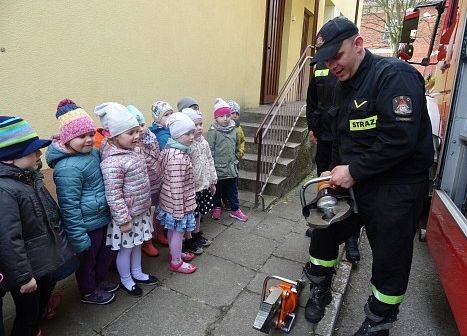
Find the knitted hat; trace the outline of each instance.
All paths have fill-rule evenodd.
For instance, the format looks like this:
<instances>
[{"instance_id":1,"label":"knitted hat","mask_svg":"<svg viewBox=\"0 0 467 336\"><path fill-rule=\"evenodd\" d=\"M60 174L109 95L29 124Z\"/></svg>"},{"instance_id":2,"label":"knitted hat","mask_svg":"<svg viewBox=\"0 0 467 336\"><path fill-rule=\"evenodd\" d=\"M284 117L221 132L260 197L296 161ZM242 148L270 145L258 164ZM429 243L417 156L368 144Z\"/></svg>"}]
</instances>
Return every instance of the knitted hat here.
<instances>
[{"instance_id":1,"label":"knitted hat","mask_svg":"<svg viewBox=\"0 0 467 336\"><path fill-rule=\"evenodd\" d=\"M109 103L104 103L95 107L94 113L99 117L102 124L104 128L108 130L110 134L110 138L117 136L123 133L132 128L139 126L138 122L134 116L128 111L126 107L118 103L112 102L107 102Z\"/></svg>"},{"instance_id":2,"label":"knitted hat","mask_svg":"<svg viewBox=\"0 0 467 336\"><path fill-rule=\"evenodd\" d=\"M232 100L230 100L229 99L228 104L233 114L234 113L241 115L240 114L240 105L236 102Z\"/></svg>"},{"instance_id":3,"label":"knitted hat","mask_svg":"<svg viewBox=\"0 0 467 336\"><path fill-rule=\"evenodd\" d=\"M214 117L217 118L226 115L230 115L232 111L231 110L229 106L224 100L220 98L216 98L216 100L214 106Z\"/></svg>"},{"instance_id":4,"label":"knitted hat","mask_svg":"<svg viewBox=\"0 0 467 336\"><path fill-rule=\"evenodd\" d=\"M175 112L168 117L166 125L169 128L172 139L176 139L185 134L196 129L194 122L188 116L183 113L179 112Z\"/></svg>"},{"instance_id":5,"label":"knitted hat","mask_svg":"<svg viewBox=\"0 0 467 336\"><path fill-rule=\"evenodd\" d=\"M74 138L78 137L89 132L96 132L96 126L94 122L84 109L78 106L70 99L67 98L60 101L57 107L56 116L60 123L60 141L63 145L67 143Z\"/></svg>"},{"instance_id":6,"label":"knitted hat","mask_svg":"<svg viewBox=\"0 0 467 336\"><path fill-rule=\"evenodd\" d=\"M128 104L127 109L132 115L134 115L137 120L140 126L141 125L146 123L144 115L134 106L133 105L129 105Z\"/></svg>"},{"instance_id":7,"label":"knitted hat","mask_svg":"<svg viewBox=\"0 0 467 336\"><path fill-rule=\"evenodd\" d=\"M182 112L183 110L183 109L192 107L194 105L200 106L199 105L198 103L194 98L186 96L188 97L184 97L178 101L177 106L179 112Z\"/></svg>"},{"instance_id":8,"label":"knitted hat","mask_svg":"<svg viewBox=\"0 0 467 336\"><path fill-rule=\"evenodd\" d=\"M203 119L203 116L201 111L192 109L193 108L185 108L181 111L193 120L193 122L196 122Z\"/></svg>"},{"instance_id":9,"label":"knitted hat","mask_svg":"<svg viewBox=\"0 0 467 336\"><path fill-rule=\"evenodd\" d=\"M155 101L152 105L152 109L151 107L153 117L155 121L157 121L162 117L169 111L173 111L173 107L167 102L161 101Z\"/></svg>"},{"instance_id":10,"label":"knitted hat","mask_svg":"<svg viewBox=\"0 0 467 336\"><path fill-rule=\"evenodd\" d=\"M0 116L0 161L7 161L21 158L35 152L41 148L47 147L52 142L49 140L45 140L39 139L37 133L33 130L28 122L19 117L7 116Z\"/></svg>"}]
</instances>

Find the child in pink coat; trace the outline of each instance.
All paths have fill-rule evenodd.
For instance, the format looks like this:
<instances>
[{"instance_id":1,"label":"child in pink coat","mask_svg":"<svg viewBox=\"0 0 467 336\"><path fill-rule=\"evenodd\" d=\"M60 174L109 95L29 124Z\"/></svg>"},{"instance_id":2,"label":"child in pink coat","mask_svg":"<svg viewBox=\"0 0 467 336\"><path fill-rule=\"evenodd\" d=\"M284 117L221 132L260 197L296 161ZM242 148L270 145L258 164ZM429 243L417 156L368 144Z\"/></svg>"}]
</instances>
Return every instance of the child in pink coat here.
<instances>
[{"instance_id":1,"label":"child in pink coat","mask_svg":"<svg viewBox=\"0 0 467 336\"><path fill-rule=\"evenodd\" d=\"M140 136L140 127L135 117L129 112L125 106L115 103L105 103L96 107L95 114L99 116L103 125L109 132L109 139L104 141L101 150L101 168L104 181L106 197L110 208L112 219L107 231L107 244L111 246L112 250L118 250L116 263L120 278L120 288L133 296L142 296L142 290L137 284L155 285L158 279L152 275L142 272L141 259L141 246L143 242L151 239L153 228L151 224L150 211L151 204L150 195L150 183L144 158L135 150Z\"/></svg>"},{"instance_id":2,"label":"child in pink coat","mask_svg":"<svg viewBox=\"0 0 467 336\"><path fill-rule=\"evenodd\" d=\"M195 219L194 210L196 209L195 190L193 175L193 169L190 157L190 146L194 140L195 125L191 119L182 113L177 112L172 114L167 121L171 136L168 141L166 146L161 155L161 169L163 173L162 185L157 213L157 218L164 227L168 229L169 249L169 269L175 272L187 274L193 273L197 268L196 266L187 262L192 260L195 256L191 253L182 253L182 243L185 232L192 232L195 227Z\"/></svg>"},{"instance_id":3,"label":"child in pink coat","mask_svg":"<svg viewBox=\"0 0 467 336\"><path fill-rule=\"evenodd\" d=\"M144 116L134 105L128 105L127 108L129 112L135 116L140 126L141 133L136 150L144 157L150 182L151 196L151 200L156 200L159 196L161 184L161 174L159 164L160 151L159 144L155 135L147 128ZM153 245L152 240L148 240L142 243L142 250L147 256L154 257L159 256L159 250ZM152 202L153 206L154 202Z\"/></svg>"}]
</instances>

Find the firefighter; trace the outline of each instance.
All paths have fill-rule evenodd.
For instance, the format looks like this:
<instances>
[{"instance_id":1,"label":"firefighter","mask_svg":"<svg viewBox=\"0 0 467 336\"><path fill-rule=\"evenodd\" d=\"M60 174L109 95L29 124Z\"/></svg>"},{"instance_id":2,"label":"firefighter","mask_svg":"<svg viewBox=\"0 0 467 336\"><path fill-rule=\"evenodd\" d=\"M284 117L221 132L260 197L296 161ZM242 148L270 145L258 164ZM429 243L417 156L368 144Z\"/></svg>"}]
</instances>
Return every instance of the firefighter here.
<instances>
[{"instance_id":1,"label":"firefighter","mask_svg":"<svg viewBox=\"0 0 467 336\"><path fill-rule=\"evenodd\" d=\"M323 176L332 175L331 181L333 185L354 190L359 212L360 221L336 223L328 228L313 231L310 246L310 260L306 266L306 273L313 284L310 300L306 304L305 317L312 322L318 322L330 300L330 286L334 268L337 264L337 247L349 237L360 223L364 223L373 256L371 283L371 294L365 306L366 318L354 336L374 336L389 335L389 331L398 314L398 309L405 296L412 260L413 242L424 200L428 191L428 172L433 160L433 151L430 122L426 105L423 77L409 64L393 58L377 57L363 47L363 40L354 24L345 18L339 17L327 22L317 34L315 62L323 61L340 82L335 91L335 104L338 110L333 127L334 137L331 171L323 172Z\"/></svg>"},{"instance_id":2,"label":"firefighter","mask_svg":"<svg viewBox=\"0 0 467 336\"><path fill-rule=\"evenodd\" d=\"M332 74L323 62L320 62L315 65L314 69L311 73L307 94L306 115L310 140L316 144L315 162L318 176L323 172L328 170L331 163L332 145L333 136L331 127L332 121L331 115L333 107L333 96L334 90L338 81L337 77ZM358 248L358 242L360 234L359 228L346 242L345 246L346 256L347 260L356 265L360 259L360 254ZM307 236L311 236L311 228L307 232Z\"/></svg>"}]
</instances>

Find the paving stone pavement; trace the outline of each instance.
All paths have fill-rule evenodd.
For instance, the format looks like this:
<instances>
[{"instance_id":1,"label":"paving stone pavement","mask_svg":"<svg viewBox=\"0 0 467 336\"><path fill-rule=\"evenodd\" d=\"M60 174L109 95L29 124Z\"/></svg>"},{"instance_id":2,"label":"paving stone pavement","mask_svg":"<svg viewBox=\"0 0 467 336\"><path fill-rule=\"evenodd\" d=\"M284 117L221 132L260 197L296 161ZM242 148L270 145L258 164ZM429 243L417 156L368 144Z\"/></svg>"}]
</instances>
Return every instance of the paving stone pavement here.
<instances>
[{"instance_id":1,"label":"paving stone pavement","mask_svg":"<svg viewBox=\"0 0 467 336\"><path fill-rule=\"evenodd\" d=\"M263 280L267 274L274 274L295 280L300 278L303 265L308 255L308 238L304 236L307 226L301 215L298 193L296 188L267 213L248 208L252 204L242 203L251 219L244 223L231 219L226 211L219 222L206 218L202 225L205 234L214 240L212 245L205 249L205 253L193 261L199 268L193 275L184 275L170 272L167 268L167 248L160 247L161 255L156 258L143 257L143 269L159 277L162 284L158 287L144 287L144 295L140 298L133 298L119 290L115 303L105 306L85 305L79 302L79 295L74 278L70 277L58 284L57 289L65 294L55 319L42 323L47 336L64 335L174 335L214 336L229 335L262 335L251 327L258 310ZM304 309L309 291L308 286L303 290L295 326L290 335L331 335L338 309L344 293L350 267L345 261L339 270L340 274L333 284L333 303L328 308L325 319L316 326L307 323L304 318ZM9 332L14 316L14 307L8 295L4 303L5 326ZM118 280L116 273L112 271L113 280Z\"/></svg>"}]
</instances>

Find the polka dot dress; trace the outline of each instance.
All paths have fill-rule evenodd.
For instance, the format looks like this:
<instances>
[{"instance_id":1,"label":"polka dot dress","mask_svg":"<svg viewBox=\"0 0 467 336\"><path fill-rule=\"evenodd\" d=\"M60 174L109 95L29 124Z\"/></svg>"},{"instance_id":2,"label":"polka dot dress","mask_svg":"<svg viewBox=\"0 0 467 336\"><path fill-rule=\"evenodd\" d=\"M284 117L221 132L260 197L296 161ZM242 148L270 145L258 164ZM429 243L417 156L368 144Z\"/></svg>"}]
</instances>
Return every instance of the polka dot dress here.
<instances>
[{"instance_id":1,"label":"polka dot dress","mask_svg":"<svg viewBox=\"0 0 467 336\"><path fill-rule=\"evenodd\" d=\"M153 228L149 210L146 212L134 218L132 222L133 226L132 231L125 233L121 233L119 226L115 225L112 221L108 227L107 231L106 244L111 246L111 250L118 250L123 247L126 248L131 248L135 246L140 245L144 242L152 238Z\"/></svg>"},{"instance_id":2,"label":"polka dot dress","mask_svg":"<svg viewBox=\"0 0 467 336\"><path fill-rule=\"evenodd\" d=\"M196 192L196 202L197 206L195 210L195 217L197 217L201 214L202 215L208 214L207 213L212 210L214 205L213 200L213 196L208 188L203 190L199 192Z\"/></svg>"}]
</instances>

